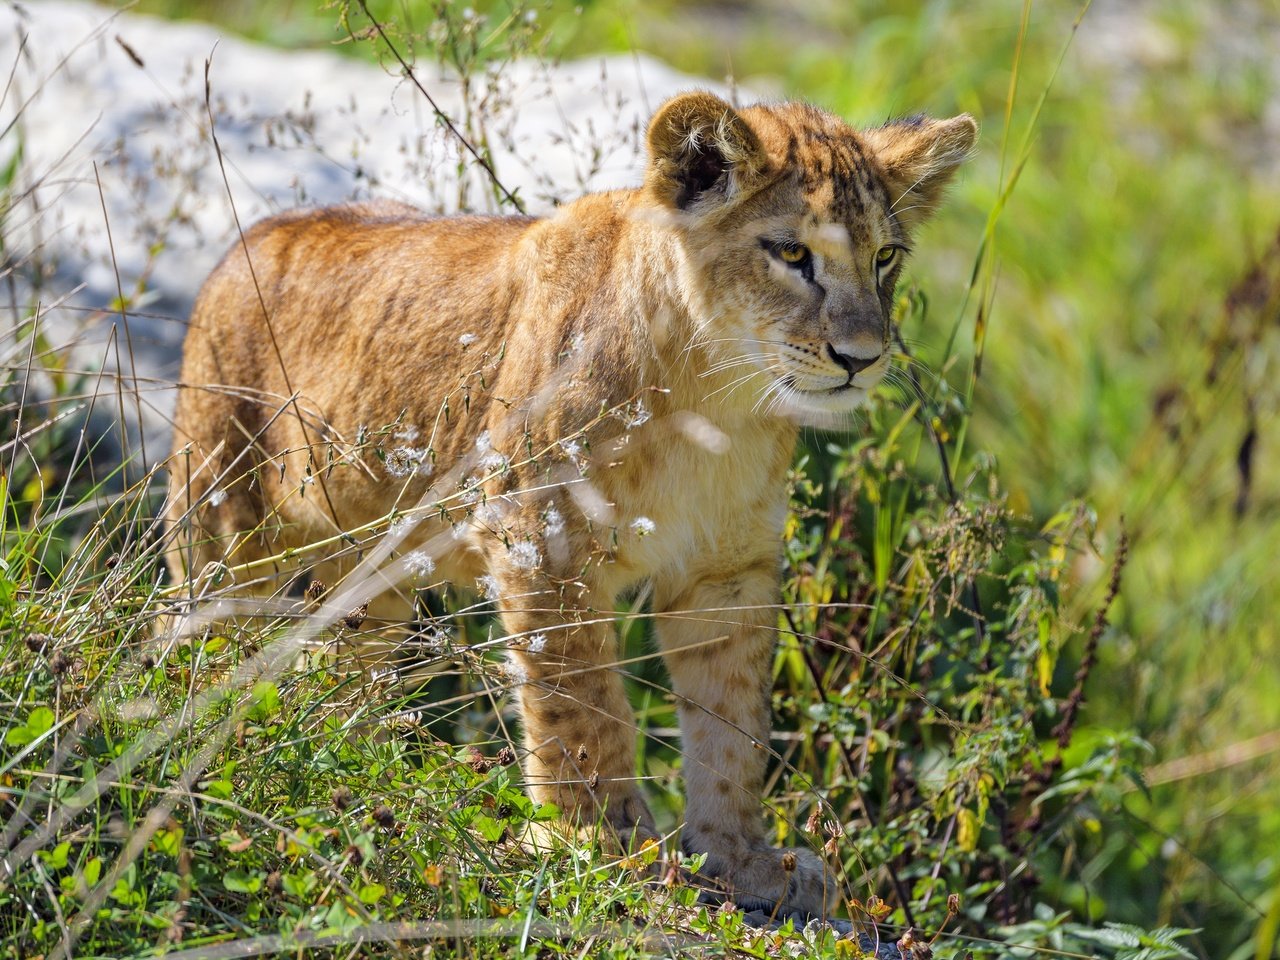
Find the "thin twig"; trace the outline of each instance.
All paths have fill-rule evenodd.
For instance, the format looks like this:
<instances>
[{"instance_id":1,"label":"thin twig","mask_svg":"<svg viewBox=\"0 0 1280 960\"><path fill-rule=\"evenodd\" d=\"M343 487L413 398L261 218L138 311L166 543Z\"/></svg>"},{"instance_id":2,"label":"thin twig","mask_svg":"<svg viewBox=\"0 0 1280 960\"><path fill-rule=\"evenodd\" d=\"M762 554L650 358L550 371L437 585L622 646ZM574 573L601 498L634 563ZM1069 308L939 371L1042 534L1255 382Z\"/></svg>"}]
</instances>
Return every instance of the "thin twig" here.
<instances>
[{"instance_id":1,"label":"thin twig","mask_svg":"<svg viewBox=\"0 0 1280 960\"><path fill-rule=\"evenodd\" d=\"M499 179L496 172L491 164L456 126L451 119L442 109L420 81L413 69L402 55L386 33L382 25L369 11L366 0L357 0L363 13L370 21L376 32L388 50L400 65L406 76L427 101L437 118L467 151L484 171L492 184L521 215L527 214L523 204Z\"/></svg>"}]
</instances>

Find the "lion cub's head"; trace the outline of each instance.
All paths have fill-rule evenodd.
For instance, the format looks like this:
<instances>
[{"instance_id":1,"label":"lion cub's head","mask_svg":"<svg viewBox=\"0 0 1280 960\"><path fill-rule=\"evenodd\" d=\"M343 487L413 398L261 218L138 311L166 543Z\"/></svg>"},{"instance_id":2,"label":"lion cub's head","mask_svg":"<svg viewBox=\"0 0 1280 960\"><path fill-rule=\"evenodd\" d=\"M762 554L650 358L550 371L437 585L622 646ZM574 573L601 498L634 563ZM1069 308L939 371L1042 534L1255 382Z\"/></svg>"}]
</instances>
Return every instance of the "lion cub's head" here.
<instances>
[{"instance_id":1,"label":"lion cub's head","mask_svg":"<svg viewBox=\"0 0 1280 960\"><path fill-rule=\"evenodd\" d=\"M739 111L709 93L691 93L671 100L655 114L648 131L649 163L645 187L649 198L671 213L691 270L685 283L703 339L724 368L741 375L756 409L783 412L811 425L831 424L856 406L884 375L889 365L889 316L894 286L910 247L910 231L936 207L946 183L974 145L978 125L968 114L942 121L916 117L860 132L833 115L804 104L759 105Z\"/></svg>"}]
</instances>

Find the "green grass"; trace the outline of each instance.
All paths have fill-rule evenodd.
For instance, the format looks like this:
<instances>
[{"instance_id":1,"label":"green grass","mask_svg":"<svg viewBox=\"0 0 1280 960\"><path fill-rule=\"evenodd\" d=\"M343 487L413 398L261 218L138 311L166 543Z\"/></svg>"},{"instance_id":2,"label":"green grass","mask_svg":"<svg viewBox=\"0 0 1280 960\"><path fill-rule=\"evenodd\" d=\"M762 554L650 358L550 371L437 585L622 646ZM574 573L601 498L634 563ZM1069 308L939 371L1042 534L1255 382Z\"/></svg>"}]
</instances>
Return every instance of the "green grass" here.
<instances>
[{"instance_id":1,"label":"green grass","mask_svg":"<svg viewBox=\"0 0 1280 960\"><path fill-rule=\"evenodd\" d=\"M790 614L780 616L772 818L780 838L832 845L865 929L895 940L907 911L930 938L944 923L949 893L963 904L934 947L942 955L984 950L983 938L1084 954L1174 956L1168 928L1150 935L1103 924L1199 929L1182 946L1203 957L1272 957L1280 898L1280 790L1273 755L1233 762L1228 748L1280 727L1280 585L1274 309L1225 314L1226 299L1280 224L1280 189L1255 157L1259 116L1276 91L1246 56L1210 72L1194 56L1214 30L1213 12L1187 1L1160 7L1156 66L1101 62L1087 28L1065 53L1076 11L1036 3L1024 25L1015 5L901 1L765 13L712 35L673 4L551 5L540 13L563 52L652 48L685 70L758 77L868 124L893 113L972 111L984 124L983 145L940 220L922 239L900 318L934 408L918 418L896 394L877 405L861 438L810 438L798 473L788 549ZM522 800L513 767L473 762L469 743L494 759L511 718L498 665L463 657L450 706L431 708L400 690L365 692L329 658L313 653L269 681L232 683L197 716L189 704L261 648L262 632L219 634L161 657L151 652L146 615L162 608L151 547L123 531L152 506L137 488L93 528L57 512L80 502L91 517L99 487L68 467L53 427L28 458L8 458L0 523L6 568L0 580L0 786L19 833L29 835L132 744L156 749L109 783L0 890L11 956L51 951L84 911L79 955L137 955L287 932L350 937L356 924L413 920L509 926L431 928L437 950L480 956L518 953L522 923L545 925L524 951L658 955L727 949L763 956L773 941L692 904L690 889L648 886L603 849L584 861L573 843L533 856L508 843L539 815ZM640 747L656 812L669 829L680 817L674 713L660 670L646 662L631 692L647 735ZM328 44L336 10L284 9L149 0L141 9L173 15L219 15L250 36L285 45ZM1117 552L1121 516L1130 537L1129 564L1065 751L1052 742ZM1238 461L1250 403L1258 413L1252 488L1241 512ZM951 504L929 426L944 440L958 493ZM628 656L647 653L643 615L628 630ZM836 837L804 829L814 808L839 826ZM132 837L146 837L131 866L112 873ZM386 934L375 949L395 957L413 950ZM867 919L870 895L890 904L880 926ZM410 23L420 30L433 5L408 4ZM463 636L484 636L484 619L470 617ZM49 633L50 645L29 651L29 634ZM388 829L372 816L384 804L395 819ZM830 942L802 949L846 955Z\"/></svg>"}]
</instances>

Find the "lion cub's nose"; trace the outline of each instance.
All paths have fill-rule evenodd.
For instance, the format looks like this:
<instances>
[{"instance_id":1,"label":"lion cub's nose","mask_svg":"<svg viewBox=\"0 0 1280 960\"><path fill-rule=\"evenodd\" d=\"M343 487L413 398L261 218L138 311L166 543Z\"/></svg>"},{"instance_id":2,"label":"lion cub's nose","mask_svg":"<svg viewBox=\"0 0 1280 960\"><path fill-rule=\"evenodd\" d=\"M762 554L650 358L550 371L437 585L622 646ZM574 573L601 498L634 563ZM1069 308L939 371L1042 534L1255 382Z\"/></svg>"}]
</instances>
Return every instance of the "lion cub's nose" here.
<instances>
[{"instance_id":1,"label":"lion cub's nose","mask_svg":"<svg viewBox=\"0 0 1280 960\"><path fill-rule=\"evenodd\" d=\"M850 378L873 364L881 358L879 354L869 358L862 358L843 353L837 350L831 343L827 343L826 347L829 358L847 372Z\"/></svg>"}]
</instances>

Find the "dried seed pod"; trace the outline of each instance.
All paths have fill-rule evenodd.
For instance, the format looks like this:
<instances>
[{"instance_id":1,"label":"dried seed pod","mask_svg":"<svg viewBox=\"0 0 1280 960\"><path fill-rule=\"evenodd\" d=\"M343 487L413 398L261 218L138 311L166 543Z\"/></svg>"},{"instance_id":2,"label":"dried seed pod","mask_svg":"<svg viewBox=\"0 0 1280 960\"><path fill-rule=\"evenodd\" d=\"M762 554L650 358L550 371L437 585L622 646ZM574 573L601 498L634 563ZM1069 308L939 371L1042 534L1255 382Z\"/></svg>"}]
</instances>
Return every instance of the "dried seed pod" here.
<instances>
[{"instance_id":1,"label":"dried seed pod","mask_svg":"<svg viewBox=\"0 0 1280 960\"><path fill-rule=\"evenodd\" d=\"M783 870L788 874L792 873L796 870L798 863L796 855L793 851L788 850L783 853L781 860Z\"/></svg>"},{"instance_id":2,"label":"dried seed pod","mask_svg":"<svg viewBox=\"0 0 1280 960\"><path fill-rule=\"evenodd\" d=\"M469 752L469 764L476 774L485 774L491 769L494 763L491 759L487 757L479 750L473 747Z\"/></svg>"},{"instance_id":3,"label":"dried seed pod","mask_svg":"<svg viewBox=\"0 0 1280 960\"><path fill-rule=\"evenodd\" d=\"M309 602L317 602L324 596L327 591L327 586L321 581L317 579L311 579L304 591L305 599Z\"/></svg>"},{"instance_id":4,"label":"dried seed pod","mask_svg":"<svg viewBox=\"0 0 1280 960\"><path fill-rule=\"evenodd\" d=\"M499 751L496 757L498 763L504 766L508 766L516 762L517 757L515 752L510 745L505 745Z\"/></svg>"},{"instance_id":5,"label":"dried seed pod","mask_svg":"<svg viewBox=\"0 0 1280 960\"><path fill-rule=\"evenodd\" d=\"M372 818L379 826L385 829L391 829L395 826L396 822L395 814L389 806L385 804L379 804L372 812Z\"/></svg>"},{"instance_id":6,"label":"dried seed pod","mask_svg":"<svg viewBox=\"0 0 1280 960\"><path fill-rule=\"evenodd\" d=\"M352 800L352 792L346 785L342 785L335 788L331 794L331 802L334 808L340 811L345 810L350 804Z\"/></svg>"},{"instance_id":7,"label":"dried seed pod","mask_svg":"<svg viewBox=\"0 0 1280 960\"><path fill-rule=\"evenodd\" d=\"M366 619L368 611L369 602L365 601L342 618L344 623L350 630L356 630L360 628Z\"/></svg>"}]
</instances>

